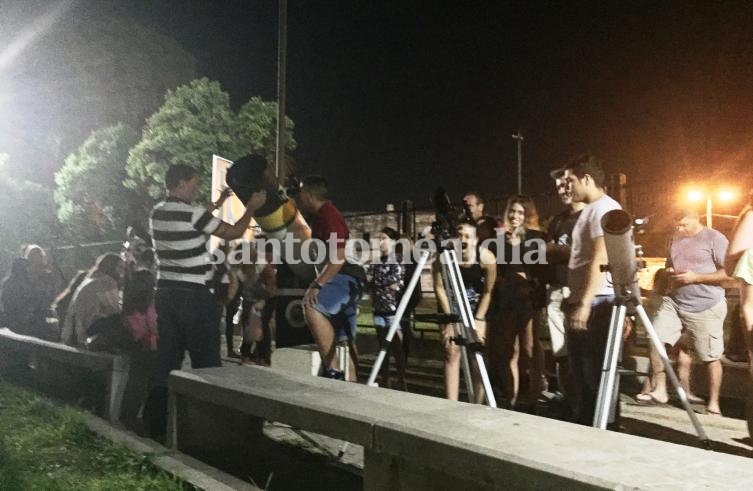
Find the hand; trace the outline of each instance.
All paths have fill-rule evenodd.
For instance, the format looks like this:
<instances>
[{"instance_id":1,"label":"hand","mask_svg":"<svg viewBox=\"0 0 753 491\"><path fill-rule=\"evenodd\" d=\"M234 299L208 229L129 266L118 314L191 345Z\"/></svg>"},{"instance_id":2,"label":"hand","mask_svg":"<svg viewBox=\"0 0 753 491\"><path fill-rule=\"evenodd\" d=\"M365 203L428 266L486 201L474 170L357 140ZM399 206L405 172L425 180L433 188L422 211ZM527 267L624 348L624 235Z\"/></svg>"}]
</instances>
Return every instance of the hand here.
<instances>
[{"instance_id":1,"label":"hand","mask_svg":"<svg viewBox=\"0 0 753 491\"><path fill-rule=\"evenodd\" d=\"M303 298L303 307L312 307L317 304L318 300L318 294L319 288L309 288L305 292Z\"/></svg>"},{"instance_id":2,"label":"hand","mask_svg":"<svg viewBox=\"0 0 753 491\"><path fill-rule=\"evenodd\" d=\"M681 286L696 283L698 283L699 277L700 276L692 271L688 271L683 273L676 273L672 275L672 280L677 284Z\"/></svg>"},{"instance_id":3,"label":"hand","mask_svg":"<svg viewBox=\"0 0 753 491\"><path fill-rule=\"evenodd\" d=\"M253 193L249 199L246 204L246 208L255 211L262 207L266 201L267 197L267 193L266 190L262 190Z\"/></svg>"},{"instance_id":4,"label":"hand","mask_svg":"<svg viewBox=\"0 0 753 491\"><path fill-rule=\"evenodd\" d=\"M569 328L574 331L584 331L587 329L587 325L591 310L590 304L580 304L572 311L568 317L569 323Z\"/></svg>"},{"instance_id":5,"label":"hand","mask_svg":"<svg viewBox=\"0 0 753 491\"><path fill-rule=\"evenodd\" d=\"M218 198L216 202L212 203L211 206L214 209L219 209L223 204L227 198L233 194L232 189L228 187L221 190Z\"/></svg>"},{"instance_id":6,"label":"hand","mask_svg":"<svg viewBox=\"0 0 753 491\"><path fill-rule=\"evenodd\" d=\"M475 341L479 342L484 345L486 337L486 321L482 320L474 319L475 331L474 330Z\"/></svg>"},{"instance_id":7,"label":"hand","mask_svg":"<svg viewBox=\"0 0 753 491\"><path fill-rule=\"evenodd\" d=\"M443 326L441 334L442 334L442 346L446 349L451 348L453 343L453 339L455 335L455 332L453 324L447 324Z\"/></svg>"}]
</instances>

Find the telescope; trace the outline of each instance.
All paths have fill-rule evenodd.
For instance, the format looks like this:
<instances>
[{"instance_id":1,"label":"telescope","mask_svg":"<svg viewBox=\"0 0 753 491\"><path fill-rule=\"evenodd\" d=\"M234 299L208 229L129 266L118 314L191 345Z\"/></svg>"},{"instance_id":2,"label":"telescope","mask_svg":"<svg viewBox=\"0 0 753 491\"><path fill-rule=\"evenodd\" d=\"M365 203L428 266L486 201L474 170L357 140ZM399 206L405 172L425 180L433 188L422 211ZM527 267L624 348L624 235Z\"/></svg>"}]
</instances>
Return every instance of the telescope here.
<instances>
[{"instance_id":1,"label":"telescope","mask_svg":"<svg viewBox=\"0 0 753 491\"><path fill-rule=\"evenodd\" d=\"M633 233L633 222L630 215L623 210L613 210L608 212L602 217L601 224L604 231L604 236L608 259L608 266L601 268L610 273L616 296L625 299L631 298L640 304L640 290L637 276L639 261L636 255L636 248Z\"/></svg>"}]
</instances>

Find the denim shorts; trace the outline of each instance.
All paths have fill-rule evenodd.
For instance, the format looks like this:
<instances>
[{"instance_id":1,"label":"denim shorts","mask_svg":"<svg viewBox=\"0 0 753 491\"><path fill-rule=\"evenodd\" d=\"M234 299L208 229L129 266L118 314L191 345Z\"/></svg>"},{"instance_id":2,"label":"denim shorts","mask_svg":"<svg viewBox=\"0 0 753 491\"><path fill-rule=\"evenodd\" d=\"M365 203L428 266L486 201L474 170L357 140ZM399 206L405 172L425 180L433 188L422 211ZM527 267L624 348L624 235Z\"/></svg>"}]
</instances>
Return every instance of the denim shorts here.
<instances>
[{"instance_id":1,"label":"denim shorts","mask_svg":"<svg viewBox=\"0 0 753 491\"><path fill-rule=\"evenodd\" d=\"M336 338L338 342L350 339L355 339L357 326L357 313L362 294L362 284L360 280L352 276L343 274L337 274L320 289L314 309L321 313L329 319L335 330Z\"/></svg>"},{"instance_id":2,"label":"denim shorts","mask_svg":"<svg viewBox=\"0 0 753 491\"><path fill-rule=\"evenodd\" d=\"M374 315L374 324L376 328L389 329L394 321L396 317L393 315L388 316L380 315ZM400 330L400 327L397 328Z\"/></svg>"}]
</instances>

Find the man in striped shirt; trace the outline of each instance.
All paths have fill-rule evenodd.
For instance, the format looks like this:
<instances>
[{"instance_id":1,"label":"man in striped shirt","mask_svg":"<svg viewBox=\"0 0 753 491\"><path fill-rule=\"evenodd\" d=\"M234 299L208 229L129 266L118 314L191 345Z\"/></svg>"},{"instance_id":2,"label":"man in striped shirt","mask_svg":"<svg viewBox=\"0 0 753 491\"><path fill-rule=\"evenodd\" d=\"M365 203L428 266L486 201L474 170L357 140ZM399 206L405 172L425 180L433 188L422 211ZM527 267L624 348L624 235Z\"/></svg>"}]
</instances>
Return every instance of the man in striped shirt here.
<instances>
[{"instance_id":1,"label":"man in striped shirt","mask_svg":"<svg viewBox=\"0 0 753 491\"><path fill-rule=\"evenodd\" d=\"M167 199L154 207L150 219L150 227L158 266L155 304L158 316L158 372L154 381L155 389L145 416L151 434L158 437L164 435L167 397L166 387L167 377L170 371L181 367L185 352L189 352L192 368L221 366L220 351L219 313L207 283L212 279L212 266L207 244L211 234L228 241L240 238L248 228L254 213L266 200L266 191L254 192L247 203L244 215L233 225L214 217L211 212L219 207L229 194L224 192L218 201L208 208L192 206L198 190L198 177L194 168L183 164L170 165L164 180L168 193Z\"/></svg>"}]
</instances>

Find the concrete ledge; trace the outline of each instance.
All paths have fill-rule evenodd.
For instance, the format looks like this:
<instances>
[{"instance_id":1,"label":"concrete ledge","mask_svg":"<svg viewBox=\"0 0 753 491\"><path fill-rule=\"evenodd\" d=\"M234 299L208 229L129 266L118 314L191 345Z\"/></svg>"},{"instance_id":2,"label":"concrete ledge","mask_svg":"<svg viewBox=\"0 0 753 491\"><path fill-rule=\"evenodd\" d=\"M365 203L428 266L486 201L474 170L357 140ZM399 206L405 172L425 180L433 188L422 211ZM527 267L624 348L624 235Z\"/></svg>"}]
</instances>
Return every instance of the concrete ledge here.
<instances>
[{"instance_id":1,"label":"concrete ledge","mask_svg":"<svg viewBox=\"0 0 753 491\"><path fill-rule=\"evenodd\" d=\"M523 414L418 395L294 374L261 367L224 367L172 373L169 381L171 396L177 402L170 415L175 441L179 442L183 433L201 431L201 426L181 412L180 407L207 404L214 409L214 420L222 421L227 410L284 423L365 446L364 489L388 489L498 489L507 488L536 489L675 489L680 488L747 489L753 479L753 468L749 459L580 426Z\"/></svg>"},{"instance_id":2,"label":"concrete ledge","mask_svg":"<svg viewBox=\"0 0 753 491\"><path fill-rule=\"evenodd\" d=\"M84 391L93 389L89 382L61 371L61 367L70 367L97 374L104 383L103 393L97 396L102 402L104 415L114 423L119 419L123 396L128 378L130 360L127 355L86 351L62 344L43 340L30 336L21 335L3 327L0 331L0 350L3 354L0 360L0 370L12 377L21 377L25 374L30 374L38 389L63 397L66 392L64 386L78 385Z\"/></svg>"},{"instance_id":3,"label":"concrete ledge","mask_svg":"<svg viewBox=\"0 0 753 491\"><path fill-rule=\"evenodd\" d=\"M463 481L475 489L513 488L518 489L595 489L746 489L753 477L753 466L750 459L585 427L518 413L475 406L440 412L428 411L419 416L409 415L387 422L379 422L375 429L375 445L367 455L365 483L369 489L430 489L441 487L443 482ZM390 461L370 466L370 454L391 455Z\"/></svg>"},{"instance_id":4,"label":"concrete ledge","mask_svg":"<svg viewBox=\"0 0 753 491\"><path fill-rule=\"evenodd\" d=\"M85 414L87 426L93 431L103 437L136 453L153 455L152 462L161 469L200 489L215 491L229 491L233 490L252 491L261 489L226 473L188 456L169 449L151 440L145 439L113 426L102 419L92 415Z\"/></svg>"}]
</instances>

